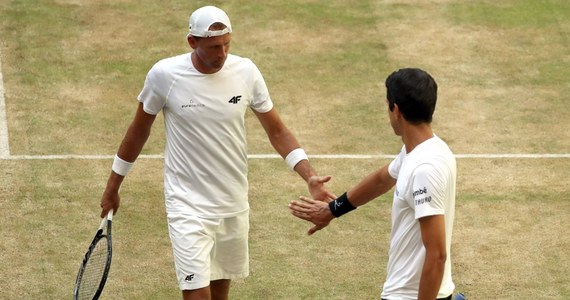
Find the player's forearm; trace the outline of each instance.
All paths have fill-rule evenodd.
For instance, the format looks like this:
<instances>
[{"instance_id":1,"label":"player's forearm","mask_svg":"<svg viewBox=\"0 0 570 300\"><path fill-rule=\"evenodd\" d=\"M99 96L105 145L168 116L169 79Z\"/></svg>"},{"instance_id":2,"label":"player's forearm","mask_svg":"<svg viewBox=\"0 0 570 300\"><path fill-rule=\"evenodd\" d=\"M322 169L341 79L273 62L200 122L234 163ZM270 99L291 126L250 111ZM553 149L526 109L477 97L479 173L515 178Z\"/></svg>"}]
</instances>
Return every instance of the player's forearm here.
<instances>
[{"instance_id":1,"label":"player's forearm","mask_svg":"<svg viewBox=\"0 0 570 300\"><path fill-rule=\"evenodd\" d=\"M388 173L388 164L382 168L370 174L354 187L347 192L348 199L353 206L357 207L365 204L370 201L387 192L394 186L395 180Z\"/></svg>"},{"instance_id":2,"label":"player's forearm","mask_svg":"<svg viewBox=\"0 0 570 300\"><path fill-rule=\"evenodd\" d=\"M431 300L436 299L440 288L443 276L446 257L445 253L431 253L427 252L423 267L421 276L418 296L418 300Z\"/></svg>"},{"instance_id":3,"label":"player's forearm","mask_svg":"<svg viewBox=\"0 0 570 300\"><path fill-rule=\"evenodd\" d=\"M310 177L314 176L318 176L314 170L311 166L308 160L303 160L301 161L295 165L294 170L307 182L308 182Z\"/></svg>"},{"instance_id":4,"label":"player's forearm","mask_svg":"<svg viewBox=\"0 0 570 300\"><path fill-rule=\"evenodd\" d=\"M134 162L140 153L150 133L143 130L145 129L137 128L134 123L133 123L128 130L114 159L110 176L107 183L107 189L114 191L118 191L122 182L124 177L127 175L134 164Z\"/></svg>"},{"instance_id":5,"label":"player's forearm","mask_svg":"<svg viewBox=\"0 0 570 300\"><path fill-rule=\"evenodd\" d=\"M117 156L126 162L132 163L137 159L150 135L153 122L155 121L156 115L152 115L145 112L142 103L139 103L136 114L127 131L122 141L117 153Z\"/></svg>"},{"instance_id":6,"label":"player's forearm","mask_svg":"<svg viewBox=\"0 0 570 300\"><path fill-rule=\"evenodd\" d=\"M296 139L289 130L283 127L280 131L274 131L269 135L269 139L273 147L280 156L285 159L288 154L292 151L296 149L301 147Z\"/></svg>"},{"instance_id":7,"label":"player's forearm","mask_svg":"<svg viewBox=\"0 0 570 300\"><path fill-rule=\"evenodd\" d=\"M150 128L142 128L133 124L131 124L118 150L117 155L124 160L130 162L134 162L140 154L147 140L150 135Z\"/></svg>"},{"instance_id":8,"label":"player's forearm","mask_svg":"<svg viewBox=\"0 0 570 300\"><path fill-rule=\"evenodd\" d=\"M117 174L118 173L112 172L111 173L107 181L106 189L110 192L118 192L123 181L125 177Z\"/></svg>"},{"instance_id":9,"label":"player's forearm","mask_svg":"<svg viewBox=\"0 0 570 300\"><path fill-rule=\"evenodd\" d=\"M274 148L279 154L285 160L294 150L302 148L299 143L289 130L285 129L283 131L276 133L270 137L270 141ZM296 172L307 182L311 176L316 176L317 174L312 167L307 159L304 159L297 162L294 166L289 166Z\"/></svg>"}]
</instances>

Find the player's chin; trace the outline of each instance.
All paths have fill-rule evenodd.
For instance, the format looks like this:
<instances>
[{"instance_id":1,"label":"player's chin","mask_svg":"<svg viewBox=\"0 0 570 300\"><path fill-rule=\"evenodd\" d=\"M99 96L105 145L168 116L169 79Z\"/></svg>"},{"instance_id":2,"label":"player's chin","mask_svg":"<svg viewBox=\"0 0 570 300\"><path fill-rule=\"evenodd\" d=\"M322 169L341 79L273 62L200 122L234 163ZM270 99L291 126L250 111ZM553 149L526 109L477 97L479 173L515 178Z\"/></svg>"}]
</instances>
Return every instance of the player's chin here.
<instances>
[{"instance_id":1,"label":"player's chin","mask_svg":"<svg viewBox=\"0 0 570 300\"><path fill-rule=\"evenodd\" d=\"M213 69L219 70L224 66L225 60L225 59L221 60L214 61L210 63L210 67Z\"/></svg>"}]
</instances>

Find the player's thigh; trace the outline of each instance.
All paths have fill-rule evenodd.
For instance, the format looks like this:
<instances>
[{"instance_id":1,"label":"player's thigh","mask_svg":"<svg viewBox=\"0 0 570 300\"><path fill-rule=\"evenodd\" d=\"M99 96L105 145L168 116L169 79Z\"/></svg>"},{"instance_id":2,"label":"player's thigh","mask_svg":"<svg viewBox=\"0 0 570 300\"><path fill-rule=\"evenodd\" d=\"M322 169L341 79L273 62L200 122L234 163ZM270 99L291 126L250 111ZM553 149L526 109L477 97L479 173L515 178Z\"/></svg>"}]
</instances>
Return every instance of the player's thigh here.
<instances>
[{"instance_id":1,"label":"player's thigh","mask_svg":"<svg viewBox=\"0 0 570 300\"><path fill-rule=\"evenodd\" d=\"M206 287L210 284L211 268L211 253L214 246L215 232L217 225L216 220L203 219L195 216L184 215L168 214L169 232L172 245L174 259L177 279L181 290L193 290Z\"/></svg>"},{"instance_id":2,"label":"player's thigh","mask_svg":"<svg viewBox=\"0 0 570 300\"><path fill-rule=\"evenodd\" d=\"M213 250L212 263L212 280L225 279L237 279L246 277L249 273L249 250L248 246L249 224L249 213L244 213L234 217L222 219L220 226L217 232L215 245Z\"/></svg>"}]
</instances>

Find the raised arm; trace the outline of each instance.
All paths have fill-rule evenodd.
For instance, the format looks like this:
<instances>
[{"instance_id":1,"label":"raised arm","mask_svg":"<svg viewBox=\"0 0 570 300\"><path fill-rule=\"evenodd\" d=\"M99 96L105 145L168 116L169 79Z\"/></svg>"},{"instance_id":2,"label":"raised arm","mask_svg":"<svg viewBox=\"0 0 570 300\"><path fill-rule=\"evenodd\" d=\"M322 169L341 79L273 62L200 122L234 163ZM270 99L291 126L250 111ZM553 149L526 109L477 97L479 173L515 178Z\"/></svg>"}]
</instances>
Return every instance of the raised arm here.
<instances>
[{"instance_id":1,"label":"raised arm","mask_svg":"<svg viewBox=\"0 0 570 300\"><path fill-rule=\"evenodd\" d=\"M348 198L351 204L356 207L360 206L388 192L395 184L397 180L390 176L388 169L389 165L387 163L386 165L368 175L354 187L350 189L347 193Z\"/></svg>"},{"instance_id":2,"label":"raised arm","mask_svg":"<svg viewBox=\"0 0 570 300\"><path fill-rule=\"evenodd\" d=\"M315 226L309 229L308 234L310 235L327 226L331 220L344 214L360 206L365 204L390 190L396 184L396 179L392 178L387 170L389 165L385 165L384 167L368 175L359 183L340 197L334 200L329 203L325 203L301 196L299 201L292 201L289 206L292 214L299 218L313 223Z\"/></svg>"},{"instance_id":3,"label":"raised arm","mask_svg":"<svg viewBox=\"0 0 570 300\"><path fill-rule=\"evenodd\" d=\"M114 164L113 170L108 179L106 187L101 199L101 209L102 207L101 217L105 216L111 208L116 213L120 205L119 189L126 174L120 175L116 172L116 164L124 166L128 166L136 160L148 138L150 136L151 128L156 116L147 113L143 110L143 106L140 102L135 115L120 145Z\"/></svg>"}]
</instances>

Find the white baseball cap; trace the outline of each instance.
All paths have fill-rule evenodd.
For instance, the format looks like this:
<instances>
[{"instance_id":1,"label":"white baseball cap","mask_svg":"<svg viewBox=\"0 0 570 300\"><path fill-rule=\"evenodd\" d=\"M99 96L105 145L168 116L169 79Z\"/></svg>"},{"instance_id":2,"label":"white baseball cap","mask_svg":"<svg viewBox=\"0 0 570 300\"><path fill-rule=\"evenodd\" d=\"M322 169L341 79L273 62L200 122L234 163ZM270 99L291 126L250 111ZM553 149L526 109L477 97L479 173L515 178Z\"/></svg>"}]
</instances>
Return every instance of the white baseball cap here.
<instances>
[{"instance_id":1,"label":"white baseball cap","mask_svg":"<svg viewBox=\"0 0 570 300\"><path fill-rule=\"evenodd\" d=\"M232 32L231 24L228 15L222 10L216 7L212 6L206 6L198 9L192 13L190 17L189 22L190 35L200 37L207 37L220 36ZM222 23L227 27L222 30L209 30L210 26L215 23Z\"/></svg>"}]
</instances>

